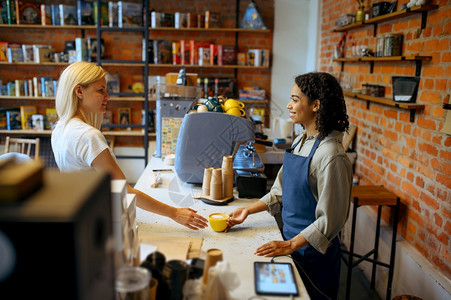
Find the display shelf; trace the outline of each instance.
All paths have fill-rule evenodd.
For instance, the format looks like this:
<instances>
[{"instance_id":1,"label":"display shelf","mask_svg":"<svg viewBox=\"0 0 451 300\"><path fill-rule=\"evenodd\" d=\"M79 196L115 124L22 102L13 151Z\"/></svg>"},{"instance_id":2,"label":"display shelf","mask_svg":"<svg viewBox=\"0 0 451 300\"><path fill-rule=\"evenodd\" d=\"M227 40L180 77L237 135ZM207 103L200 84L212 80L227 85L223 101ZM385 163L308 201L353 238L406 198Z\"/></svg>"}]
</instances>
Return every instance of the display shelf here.
<instances>
[{"instance_id":1,"label":"display shelf","mask_svg":"<svg viewBox=\"0 0 451 300\"><path fill-rule=\"evenodd\" d=\"M22 129L11 130L1 129L0 134L5 135L10 135L33 136L47 136L47 137L51 136L52 130L42 130L38 131L34 130L20 130ZM128 137L144 137L144 130L117 130L113 131L109 130L105 130L101 132L106 136L110 136L121 137L121 136ZM148 133L148 137L154 137L157 135L154 133Z\"/></svg>"},{"instance_id":2,"label":"display shelf","mask_svg":"<svg viewBox=\"0 0 451 300\"><path fill-rule=\"evenodd\" d=\"M340 27L338 27L333 30L335 32L345 32L354 29L361 28L367 26L374 25L374 35L376 34L377 28L377 24L388 21L405 17L415 14L422 14L422 21L421 28L424 29L426 25L427 16L427 12L436 9L440 6L436 5L426 4L428 5L422 5L416 6L391 13L380 16L359 22Z\"/></svg>"},{"instance_id":3,"label":"display shelf","mask_svg":"<svg viewBox=\"0 0 451 300\"><path fill-rule=\"evenodd\" d=\"M391 99L383 97L377 97L356 93L348 92L344 92L344 96L352 98L367 101L367 108L369 108L370 102L381 104L387 106L389 106L399 108L410 111L410 122L414 122L416 110L423 110L425 106L426 105L411 103L406 103L396 102Z\"/></svg>"},{"instance_id":4,"label":"display shelf","mask_svg":"<svg viewBox=\"0 0 451 300\"><path fill-rule=\"evenodd\" d=\"M45 100L50 101L55 100L55 97L37 97L17 96L6 96L2 95L1 97L0 95L0 100L17 100L36 101L41 101Z\"/></svg>"},{"instance_id":5,"label":"display shelf","mask_svg":"<svg viewBox=\"0 0 451 300\"><path fill-rule=\"evenodd\" d=\"M374 67L374 62L382 62L405 61L416 61L416 70L415 72L416 76L420 76L421 72L422 62L425 61L429 61L433 58L430 56L421 56L417 54L410 55L397 56L375 57L369 57L347 58L338 58L333 60L336 62L341 62L341 70L343 73L344 67L344 63L347 62L353 63L354 62L370 62L370 73L373 73Z\"/></svg>"},{"instance_id":6,"label":"display shelf","mask_svg":"<svg viewBox=\"0 0 451 300\"><path fill-rule=\"evenodd\" d=\"M234 32L257 33L271 33L271 29L253 29L231 28L180 28L166 27L150 28L149 26L149 31L152 32L166 31L185 32L191 31L200 32ZM96 30L96 25L84 25L80 26L76 25L64 25L66 26L46 25L47 26L36 24L16 24L12 25L8 24L0 24L0 28L19 29L36 29L65 30L69 29L90 30ZM139 32L144 30L144 27L131 28L111 27L106 27L104 26L99 30L104 31L137 31Z\"/></svg>"}]
</instances>

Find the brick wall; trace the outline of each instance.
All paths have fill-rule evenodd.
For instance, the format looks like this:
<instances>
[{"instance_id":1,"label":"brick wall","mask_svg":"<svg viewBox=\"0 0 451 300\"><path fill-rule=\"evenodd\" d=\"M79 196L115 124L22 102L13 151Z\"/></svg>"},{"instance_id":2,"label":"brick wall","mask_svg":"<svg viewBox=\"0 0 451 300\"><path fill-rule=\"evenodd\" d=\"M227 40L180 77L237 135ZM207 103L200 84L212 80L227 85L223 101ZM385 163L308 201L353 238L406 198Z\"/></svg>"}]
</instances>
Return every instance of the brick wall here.
<instances>
[{"instance_id":1,"label":"brick wall","mask_svg":"<svg viewBox=\"0 0 451 300\"><path fill-rule=\"evenodd\" d=\"M203 0L175 0L155 1L151 0L150 8L160 12L184 12L203 13L207 10L214 12L220 12L221 27L234 28L236 20L236 2L228 0L211 1ZM51 44L56 51L64 51L64 41L74 39L82 36L82 31L78 29L29 29L24 34L23 29L0 29L0 41L24 44ZM105 59L113 59L140 60L142 54L141 41L142 37L139 33L121 32L104 32L101 37L105 40ZM174 32L162 31L150 33L150 39L163 39L176 41L193 39L197 41L208 41L230 45L235 44L235 32ZM0 70L0 78L4 83L16 79L27 79L36 76L44 76L58 78L60 73L64 66L33 66L1 65ZM271 69L237 69L238 88L245 86L257 86L266 90L269 96L271 92ZM272 33L257 34L244 32L238 34L238 48L239 52L245 52L249 49L256 48L272 49ZM126 67L104 67L107 71L119 73L121 78L121 91L127 91L135 78L142 74L142 68ZM119 107L127 106L132 108L131 122L135 124L141 124L141 116L142 102L118 101L110 101L108 105L115 113ZM235 69L189 68L187 72L198 73L199 77L235 77ZM255 1L266 24L271 29L274 25L274 0L258 0ZM1 99L0 107L9 108L27 104L37 105L38 113L45 113L45 108L49 106L49 102L18 100L7 101ZM115 145L142 145L142 138L127 138L118 139ZM149 75L163 75L169 72L178 72L179 68L149 68ZM249 1L241 1L240 10L238 21L240 21L245 11ZM52 4L59 3L74 4L69 0L48 1L36 1L36 3ZM96 30L85 30L84 37L96 37ZM155 103L151 103L150 108L155 107ZM119 122L115 118L113 122ZM135 0L129 2L140 2Z\"/></svg>"},{"instance_id":2,"label":"brick wall","mask_svg":"<svg viewBox=\"0 0 451 300\"><path fill-rule=\"evenodd\" d=\"M415 15L382 23L378 27L378 33L404 33L403 54L415 54L432 56L431 62L423 62L417 102L425 105L425 109L416 113L414 122L410 122L409 111L373 103L367 108L366 101L348 98L346 100L350 122L358 126L356 149L358 156L355 172L361 177L361 184L372 184L383 185L401 198L402 204L402 214L399 229L402 236L425 256L434 265L450 278L451 272L451 147L451 137L439 131L443 128L446 113L442 106L444 100L450 92L451 74L451 25L450 21L451 3L447 0L431 1L440 7L428 13L426 29L421 30L421 15ZM357 88L363 83L379 84L386 87L386 97L392 97L391 76L415 76L415 62L375 62L373 74L370 74L370 63L346 63L342 72L340 63L331 63L334 50L343 34L333 32L337 18L344 13L355 13L358 7L357 1L345 0L323 0L320 24L321 38L319 64L319 70L333 73L341 79L343 83L350 84ZM374 50L373 27L369 26L348 31L345 50L347 58L351 53L351 44L368 45ZM391 210L385 210L384 216L387 222L392 214ZM380 2L365 0L365 7L370 8L372 3ZM398 1L398 8L404 3L409 1Z\"/></svg>"}]
</instances>

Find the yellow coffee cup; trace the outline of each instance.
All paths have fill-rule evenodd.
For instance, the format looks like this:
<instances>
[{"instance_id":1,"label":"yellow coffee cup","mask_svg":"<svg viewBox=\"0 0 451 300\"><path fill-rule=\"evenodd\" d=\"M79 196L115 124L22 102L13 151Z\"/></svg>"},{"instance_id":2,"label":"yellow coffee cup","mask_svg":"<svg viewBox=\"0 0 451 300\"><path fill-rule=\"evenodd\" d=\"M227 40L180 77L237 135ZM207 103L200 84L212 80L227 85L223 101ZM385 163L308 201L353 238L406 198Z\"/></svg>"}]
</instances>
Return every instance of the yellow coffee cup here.
<instances>
[{"instance_id":1,"label":"yellow coffee cup","mask_svg":"<svg viewBox=\"0 0 451 300\"><path fill-rule=\"evenodd\" d=\"M224 102L224 110L226 111L232 108L244 108L244 103L240 101L232 99L228 99L228 100Z\"/></svg>"},{"instance_id":2,"label":"yellow coffee cup","mask_svg":"<svg viewBox=\"0 0 451 300\"><path fill-rule=\"evenodd\" d=\"M230 216L224 213L213 213L209 215L209 223L212 229L217 232L221 232L225 230L227 227L227 221L230 217Z\"/></svg>"},{"instance_id":3,"label":"yellow coffee cup","mask_svg":"<svg viewBox=\"0 0 451 300\"><path fill-rule=\"evenodd\" d=\"M235 108L231 108L226 111L226 113L232 115L240 117L244 117L246 114L244 110L240 108L234 107Z\"/></svg>"}]
</instances>

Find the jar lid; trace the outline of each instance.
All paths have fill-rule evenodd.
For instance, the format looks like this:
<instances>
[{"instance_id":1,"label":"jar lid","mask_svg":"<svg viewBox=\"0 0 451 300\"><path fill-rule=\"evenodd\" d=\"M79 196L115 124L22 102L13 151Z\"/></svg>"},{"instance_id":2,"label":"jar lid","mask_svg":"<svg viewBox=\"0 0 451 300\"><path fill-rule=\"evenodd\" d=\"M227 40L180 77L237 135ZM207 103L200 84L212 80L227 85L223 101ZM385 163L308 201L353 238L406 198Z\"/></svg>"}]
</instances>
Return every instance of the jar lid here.
<instances>
[{"instance_id":1,"label":"jar lid","mask_svg":"<svg viewBox=\"0 0 451 300\"><path fill-rule=\"evenodd\" d=\"M116 277L116 284L115 282L117 292L134 292L139 291L145 289L148 285L151 279L151 275L150 271L145 268L141 267L122 267L116 271Z\"/></svg>"}]
</instances>

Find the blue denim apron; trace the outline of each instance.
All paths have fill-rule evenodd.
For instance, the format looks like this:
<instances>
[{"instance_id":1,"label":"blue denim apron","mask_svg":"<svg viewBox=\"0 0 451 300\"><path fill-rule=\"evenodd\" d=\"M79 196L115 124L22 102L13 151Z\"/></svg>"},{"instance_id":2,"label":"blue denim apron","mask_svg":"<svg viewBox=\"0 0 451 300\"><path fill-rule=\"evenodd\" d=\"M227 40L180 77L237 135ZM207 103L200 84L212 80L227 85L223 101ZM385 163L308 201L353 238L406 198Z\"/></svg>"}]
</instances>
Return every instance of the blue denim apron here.
<instances>
[{"instance_id":1,"label":"blue denim apron","mask_svg":"<svg viewBox=\"0 0 451 300\"><path fill-rule=\"evenodd\" d=\"M317 202L311 191L308 180L310 162L320 142L320 138L317 138L308 157L299 156L292 153L300 141L291 148L286 150L284 157L283 165L282 184L282 209L283 231L284 238L287 240L291 239L316 220L315 214ZM310 245L308 245L292 253L292 257L302 268L299 272L303 280L311 299L327 299L315 290L308 281L303 272L305 272L315 285L317 287L331 299L335 299L338 293L340 270L340 249L337 237L333 239L332 244L327 250L325 254L321 254Z\"/></svg>"}]
</instances>

